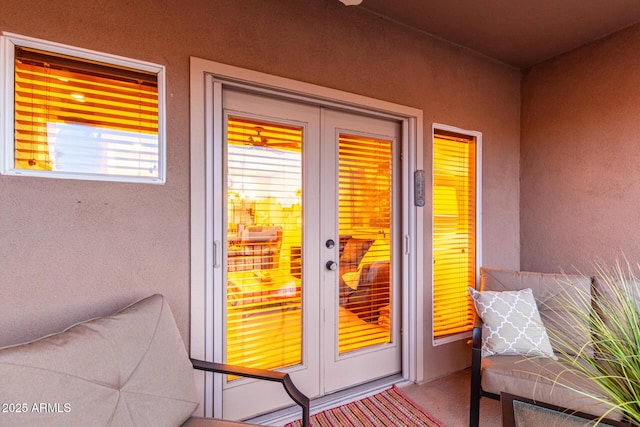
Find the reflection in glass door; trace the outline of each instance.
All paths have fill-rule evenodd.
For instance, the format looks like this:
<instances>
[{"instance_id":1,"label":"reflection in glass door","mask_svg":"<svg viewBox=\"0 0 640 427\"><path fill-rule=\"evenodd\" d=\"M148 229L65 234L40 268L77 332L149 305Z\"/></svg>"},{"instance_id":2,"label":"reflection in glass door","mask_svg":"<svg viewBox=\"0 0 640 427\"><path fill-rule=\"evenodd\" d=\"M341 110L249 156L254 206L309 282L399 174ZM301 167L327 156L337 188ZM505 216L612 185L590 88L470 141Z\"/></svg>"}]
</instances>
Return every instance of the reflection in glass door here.
<instances>
[{"instance_id":1,"label":"reflection in glass door","mask_svg":"<svg viewBox=\"0 0 640 427\"><path fill-rule=\"evenodd\" d=\"M302 128L237 117L229 117L227 124L227 312L226 357L228 363L258 368L277 369L302 363L301 245L302 233Z\"/></svg>"},{"instance_id":2,"label":"reflection in glass door","mask_svg":"<svg viewBox=\"0 0 640 427\"><path fill-rule=\"evenodd\" d=\"M340 308L338 336L339 344L339 354L390 342L391 336L391 223L392 190L391 186L392 148L391 141L341 133L338 138L339 150L339 214L340 252L339 256Z\"/></svg>"}]
</instances>

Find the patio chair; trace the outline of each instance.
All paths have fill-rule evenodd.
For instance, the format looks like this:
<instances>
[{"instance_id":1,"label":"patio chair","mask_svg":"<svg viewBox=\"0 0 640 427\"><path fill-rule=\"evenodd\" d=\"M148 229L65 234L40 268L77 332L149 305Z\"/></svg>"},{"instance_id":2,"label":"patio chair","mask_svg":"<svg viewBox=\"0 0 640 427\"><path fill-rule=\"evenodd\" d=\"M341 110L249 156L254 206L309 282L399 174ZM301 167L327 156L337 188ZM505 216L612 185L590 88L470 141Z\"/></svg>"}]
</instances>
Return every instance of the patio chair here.
<instances>
[{"instance_id":1,"label":"patio chair","mask_svg":"<svg viewBox=\"0 0 640 427\"><path fill-rule=\"evenodd\" d=\"M288 394L302 409L302 419L305 426L309 426L309 399L296 388L288 374L284 373L208 362L189 358L169 305L162 295L157 294L141 300L112 315L98 318L76 324L59 333L49 335L27 343L0 348L0 401L6 406L0 415L0 423L4 426L79 426L98 425L126 427L131 426L177 427L183 425L191 427L238 426L240 422L192 417L200 402L193 369L235 375L280 383Z\"/></svg>"}]
</instances>

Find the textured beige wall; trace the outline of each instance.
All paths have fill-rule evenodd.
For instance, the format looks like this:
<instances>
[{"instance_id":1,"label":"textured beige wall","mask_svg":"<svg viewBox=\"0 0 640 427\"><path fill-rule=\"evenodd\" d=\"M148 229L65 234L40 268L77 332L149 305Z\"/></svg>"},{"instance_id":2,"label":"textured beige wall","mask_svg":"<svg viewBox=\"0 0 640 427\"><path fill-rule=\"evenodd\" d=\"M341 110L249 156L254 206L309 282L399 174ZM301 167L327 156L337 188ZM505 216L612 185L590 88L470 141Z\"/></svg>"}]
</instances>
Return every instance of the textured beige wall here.
<instances>
[{"instance_id":1,"label":"textured beige wall","mask_svg":"<svg viewBox=\"0 0 640 427\"><path fill-rule=\"evenodd\" d=\"M519 264L519 192L520 72L354 8L346 8L336 0L169 0L105 1L60 0L53 2L26 0L3 0L0 15L0 30L164 64L167 72L167 140L168 152L167 185L158 186L0 176L0 346L56 330L72 322L103 313L150 292L164 292L175 313L185 342L189 342L189 56L195 56L423 109L426 135L425 166L431 163L430 134L433 121L483 132L484 234L485 264L517 268ZM426 378L442 375L468 364L468 348L464 342L432 349L430 332L431 264L429 248L424 259ZM425 243L430 243L430 222L425 223Z\"/></svg>"},{"instance_id":2,"label":"textured beige wall","mask_svg":"<svg viewBox=\"0 0 640 427\"><path fill-rule=\"evenodd\" d=\"M576 268L591 272L591 262L596 259L611 262L622 252L633 262L640 261L640 161L640 63L637 56L640 51L640 26L636 26L539 66L530 71L523 80L521 210L521 264L523 269L538 271L572 271Z\"/></svg>"}]
</instances>

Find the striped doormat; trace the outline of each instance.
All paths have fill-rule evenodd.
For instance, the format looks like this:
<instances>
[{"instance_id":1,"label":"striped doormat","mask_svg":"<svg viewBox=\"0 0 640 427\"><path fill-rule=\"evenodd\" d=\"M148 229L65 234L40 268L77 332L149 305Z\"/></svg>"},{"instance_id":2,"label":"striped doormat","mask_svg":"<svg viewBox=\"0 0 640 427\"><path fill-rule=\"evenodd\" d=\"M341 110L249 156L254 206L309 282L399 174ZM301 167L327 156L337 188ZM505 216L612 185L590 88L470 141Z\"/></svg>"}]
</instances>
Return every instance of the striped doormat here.
<instances>
[{"instance_id":1,"label":"striped doormat","mask_svg":"<svg viewBox=\"0 0 640 427\"><path fill-rule=\"evenodd\" d=\"M369 397L315 414L311 416L311 427L341 427L345 426L364 427L443 427L443 425L434 419L405 396L397 387L393 386L389 389ZM299 419L284 427L298 427L302 425Z\"/></svg>"}]
</instances>

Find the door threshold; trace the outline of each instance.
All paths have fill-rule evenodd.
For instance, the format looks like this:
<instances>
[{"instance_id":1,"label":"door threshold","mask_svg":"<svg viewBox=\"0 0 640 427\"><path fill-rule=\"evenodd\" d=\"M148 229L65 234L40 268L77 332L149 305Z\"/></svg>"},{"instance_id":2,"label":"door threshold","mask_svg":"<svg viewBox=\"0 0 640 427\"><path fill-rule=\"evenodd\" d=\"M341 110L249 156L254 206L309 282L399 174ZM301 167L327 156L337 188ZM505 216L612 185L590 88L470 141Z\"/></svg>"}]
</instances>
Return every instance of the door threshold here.
<instances>
[{"instance_id":1,"label":"door threshold","mask_svg":"<svg viewBox=\"0 0 640 427\"><path fill-rule=\"evenodd\" d=\"M311 414L313 414L361 399L365 398L387 389L394 385L400 385L409 382L399 374L394 375L382 378L320 397L316 398L311 401ZM250 423L267 426L281 426L300 418L301 414L299 406L295 405L249 419L244 421Z\"/></svg>"}]
</instances>

